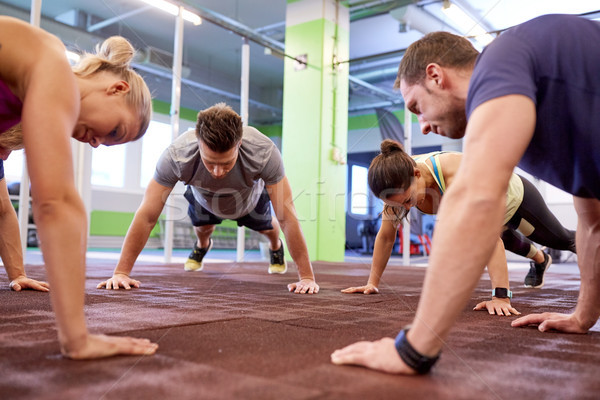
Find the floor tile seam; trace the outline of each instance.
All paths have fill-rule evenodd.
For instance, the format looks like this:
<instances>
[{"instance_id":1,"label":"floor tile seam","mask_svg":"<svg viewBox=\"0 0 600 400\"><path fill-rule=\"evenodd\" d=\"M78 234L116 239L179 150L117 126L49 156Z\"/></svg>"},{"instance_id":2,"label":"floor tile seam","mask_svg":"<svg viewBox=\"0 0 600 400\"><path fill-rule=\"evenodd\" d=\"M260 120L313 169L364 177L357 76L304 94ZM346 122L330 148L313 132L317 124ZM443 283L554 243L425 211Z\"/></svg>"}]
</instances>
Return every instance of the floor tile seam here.
<instances>
[{"instance_id":1,"label":"floor tile seam","mask_svg":"<svg viewBox=\"0 0 600 400\"><path fill-rule=\"evenodd\" d=\"M178 328L189 327L199 325L207 325L207 324L224 322L240 320L245 319L249 319L246 317L237 317L233 318L229 318L215 319L204 321L190 322L178 324L172 324L156 326L142 328L140 329L131 329L120 331L113 331L105 332L105 334L109 335L132 334L136 334L142 331L158 330Z\"/></svg>"}]
</instances>

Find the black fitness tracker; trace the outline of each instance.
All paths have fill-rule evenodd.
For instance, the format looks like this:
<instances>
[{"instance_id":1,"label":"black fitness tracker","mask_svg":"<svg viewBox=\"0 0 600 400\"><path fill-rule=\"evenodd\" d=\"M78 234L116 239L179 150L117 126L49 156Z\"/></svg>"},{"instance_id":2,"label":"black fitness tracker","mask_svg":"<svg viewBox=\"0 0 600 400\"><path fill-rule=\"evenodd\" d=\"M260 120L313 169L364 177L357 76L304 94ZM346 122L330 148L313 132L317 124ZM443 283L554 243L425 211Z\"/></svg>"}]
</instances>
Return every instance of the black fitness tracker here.
<instances>
[{"instance_id":1,"label":"black fitness tracker","mask_svg":"<svg viewBox=\"0 0 600 400\"><path fill-rule=\"evenodd\" d=\"M400 331L395 340L395 346L398 353L402 360L419 374L427 374L429 371L438 360L440 356L441 352L435 357L430 357L423 355L413 348L406 338L406 334L410 328L408 327Z\"/></svg>"},{"instance_id":2,"label":"black fitness tracker","mask_svg":"<svg viewBox=\"0 0 600 400\"><path fill-rule=\"evenodd\" d=\"M502 298L507 298L511 299L512 297L512 291L506 288L495 288L494 290L493 288L492 295L493 297Z\"/></svg>"}]
</instances>

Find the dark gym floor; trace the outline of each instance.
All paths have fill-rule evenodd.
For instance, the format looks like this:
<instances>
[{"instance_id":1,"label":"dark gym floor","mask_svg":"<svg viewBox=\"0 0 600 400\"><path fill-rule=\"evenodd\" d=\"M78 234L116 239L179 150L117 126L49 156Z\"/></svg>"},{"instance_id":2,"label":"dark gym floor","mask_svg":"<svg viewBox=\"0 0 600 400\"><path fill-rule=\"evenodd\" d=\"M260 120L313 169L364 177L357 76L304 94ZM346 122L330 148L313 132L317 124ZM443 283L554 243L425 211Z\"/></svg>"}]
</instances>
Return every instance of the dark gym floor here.
<instances>
[{"instance_id":1,"label":"dark gym floor","mask_svg":"<svg viewBox=\"0 0 600 400\"><path fill-rule=\"evenodd\" d=\"M148 338L161 344L157 354L149 357L119 357L95 361L70 361L60 356L48 294L30 291L18 293L9 291L4 272L0 274L3 284L0 290L0 399L404 399L598 399L600 395L600 328L598 324L587 335L543 334L532 328L510 328L511 317L498 317L470 310L476 303L488 297L489 281L484 277L451 333L441 359L429 376L405 377L383 374L352 366L335 366L328 361L331 351L359 340L372 340L394 335L413 318L426 268L397 266L397 259L386 269L380 295L342 295L339 289L366 283L369 265L362 262L331 263L315 262L314 266L321 289L319 295L299 295L286 292L286 285L297 278L293 264L286 275L267 275L265 262L208 262L203 272L184 272L181 264L140 263L134 270L134 276L142 281L142 287L131 291L110 291L95 289L96 284L111 275L115 262L110 260L88 259L86 290L86 314L91 331ZM548 270L545 288L538 290L521 287L528 264L510 270L511 285L515 294L513 305L525 314L540 311L569 311L576 304L580 275L575 264L555 264ZM27 265L30 277L43 279L46 271L39 265Z\"/></svg>"}]
</instances>

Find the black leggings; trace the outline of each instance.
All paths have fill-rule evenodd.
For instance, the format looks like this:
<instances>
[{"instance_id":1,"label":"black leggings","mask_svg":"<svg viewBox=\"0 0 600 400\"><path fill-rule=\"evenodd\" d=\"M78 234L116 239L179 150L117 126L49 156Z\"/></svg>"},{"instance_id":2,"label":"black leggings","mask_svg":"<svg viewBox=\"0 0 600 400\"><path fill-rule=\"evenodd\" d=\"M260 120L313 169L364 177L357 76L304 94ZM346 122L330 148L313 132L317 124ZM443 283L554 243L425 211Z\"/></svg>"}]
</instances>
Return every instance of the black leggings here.
<instances>
[{"instance_id":1,"label":"black leggings","mask_svg":"<svg viewBox=\"0 0 600 400\"><path fill-rule=\"evenodd\" d=\"M550 212L541 195L532 183L520 176L524 186L524 193L523 200L515 214L507 224L508 229L503 232L502 239L507 250L522 256L526 257L531 248L531 243L528 239L547 247L559 250L568 250L576 254L575 237L575 232L564 228L554 215ZM516 232L523 219L533 227L533 231L526 238L518 232Z\"/></svg>"}]
</instances>

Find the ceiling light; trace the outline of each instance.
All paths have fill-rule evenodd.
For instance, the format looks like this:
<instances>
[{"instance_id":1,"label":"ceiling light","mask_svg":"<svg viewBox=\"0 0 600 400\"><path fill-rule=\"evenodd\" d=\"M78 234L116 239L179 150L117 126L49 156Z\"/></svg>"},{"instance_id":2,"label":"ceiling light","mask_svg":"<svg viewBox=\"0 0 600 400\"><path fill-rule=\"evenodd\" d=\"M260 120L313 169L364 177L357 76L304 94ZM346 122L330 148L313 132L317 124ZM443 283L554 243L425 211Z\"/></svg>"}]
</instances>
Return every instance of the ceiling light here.
<instances>
[{"instance_id":1,"label":"ceiling light","mask_svg":"<svg viewBox=\"0 0 600 400\"><path fill-rule=\"evenodd\" d=\"M189 11L184 9L183 12L183 19L188 21L194 24L195 25L200 25L202 21L201 20L200 16L197 15Z\"/></svg>"},{"instance_id":2,"label":"ceiling light","mask_svg":"<svg viewBox=\"0 0 600 400\"><path fill-rule=\"evenodd\" d=\"M164 11L174 16L177 16L179 12L179 6L164 0L140 0L148 4ZM195 25L201 24L201 18L196 14L184 9L183 12L183 19L193 23Z\"/></svg>"},{"instance_id":3,"label":"ceiling light","mask_svg":"<svg viewBox=\"0 0 600 400\"><path fill-rule=\"evenodd\" d=\"M478 42L484 46L488 45L494 38L494 37L481 27L481 25L472 18L463 10L455 4L445 0L442 9L445 15L457 24L460 29L465 35L474 37L473 38Z\"/></svg>"}]
</instances>

